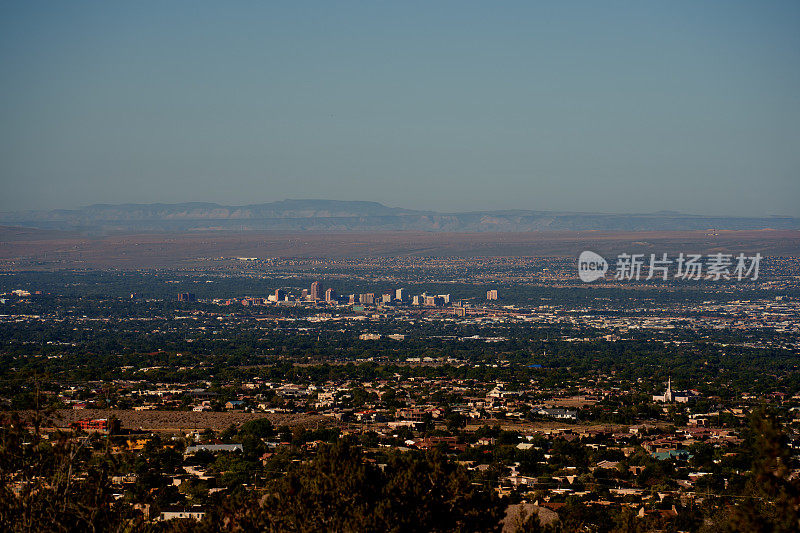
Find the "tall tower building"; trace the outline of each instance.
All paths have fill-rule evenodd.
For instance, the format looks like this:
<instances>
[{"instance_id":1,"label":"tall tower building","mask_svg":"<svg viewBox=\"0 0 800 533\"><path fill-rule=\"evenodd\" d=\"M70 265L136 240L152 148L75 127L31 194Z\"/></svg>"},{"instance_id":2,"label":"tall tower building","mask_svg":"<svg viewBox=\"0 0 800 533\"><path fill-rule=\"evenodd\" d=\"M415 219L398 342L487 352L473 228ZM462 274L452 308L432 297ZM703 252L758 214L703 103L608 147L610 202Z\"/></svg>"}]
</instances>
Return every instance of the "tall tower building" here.
<instances>
[{"instance_id":1,"label":"tall tower building","mask_svg":"<svg viewBox=\"0 0 800 533\"><path fill-rule=\"evenodd\" d=\"M325 301L329 303L330 303L336 300L335 292L332 288L328 288L325 292Z\"/></svg>"},{"instance_id":2,"label":"tall tower building","mask_svg":"<svg viewBox=\"0 0 800 533\"><path fill-rule=\"evenodd\" d=\"M366 293L364 294L360 294L359 297L359 303L371 305L374 305L375 301L375 297L374 293Z\"/></svg>"},{"instance_id":3,"label":"tall tower building","mask_svg":"<svg viewBox=\"0 0 800 533\"><path fill-rule=\"evenodd\" d=\"M311 284L311 286L309 295L312 300L318 300L322 299L323 291L323 287L319 281L316 281Z\"/></svg>"}]
</instances>

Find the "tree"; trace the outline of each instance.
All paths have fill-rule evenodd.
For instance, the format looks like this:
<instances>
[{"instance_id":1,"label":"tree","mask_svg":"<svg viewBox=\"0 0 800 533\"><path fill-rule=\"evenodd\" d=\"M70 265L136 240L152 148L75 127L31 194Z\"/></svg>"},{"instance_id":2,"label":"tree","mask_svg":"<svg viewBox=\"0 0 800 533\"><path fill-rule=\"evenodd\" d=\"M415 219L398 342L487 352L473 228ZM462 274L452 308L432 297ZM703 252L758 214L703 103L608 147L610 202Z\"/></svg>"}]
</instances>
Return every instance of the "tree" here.
<instances>
[{"instance_id":1,"label":"tree","mask_svg":"<svg viewBox=\"0 0 800 533\"><path fill-rule=\"evenodd\" d=\"M791 478L790 456L787 436L783 431L774 413L762 409L754 412L751 417L751 432L750 436L753 460L751 472L742 498L731 511L722 525L721 530L733 532L753 532L788 533L800 530L800 481Z\"/></svg>"},{"instance_id":2,"label":"tree","mask_svg":"<svg viewBox=\"0 0 800 533\"><path fill-rule=\"evenodd\" d=\"M59 434L47 441L41 439L37 432L29 433L24 422L15 414L4 418L0 424L0 530L12 532L23 531L99 531L114 530L133 522L129 507L115 503L112 497L110 476L114 460L108 452L93 454L91 437L76 438L74 434Z\"/></svg>"},{"instance_id":3,"label":"tree","mask_svg":"<svg viewBox=\"0 0 800 533\"><path fill-rule=\"evenodd\" d=\"M228 529L271 531L394 531L423 532L499 531L503 508L501 500L492 493L473 486L465 470L440 455L390 454L383 469L367 461L359 448L344 441L322 448L312 462L294 467L285 477L276 481L266 496L260 500L251 497L247 504L209 515L203 526L213 531L226 523Z\"/></svg>"}]
</instances>

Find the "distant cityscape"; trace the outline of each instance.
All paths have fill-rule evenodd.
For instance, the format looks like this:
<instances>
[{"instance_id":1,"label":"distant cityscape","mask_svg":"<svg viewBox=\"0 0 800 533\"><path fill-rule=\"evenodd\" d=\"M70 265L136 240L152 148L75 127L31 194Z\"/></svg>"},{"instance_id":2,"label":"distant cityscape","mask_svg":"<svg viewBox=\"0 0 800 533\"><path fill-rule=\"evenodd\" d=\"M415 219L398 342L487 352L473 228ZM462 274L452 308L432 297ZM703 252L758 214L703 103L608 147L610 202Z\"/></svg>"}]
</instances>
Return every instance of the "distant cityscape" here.
<instances>
[{"instance_id":1,"label":"distant cityscape","mask_svg":"<svg viewBox=\"0 0 800 533\"><path fill-rule=\"evenodd\" d=\"M244 306L289 303L289 304L318 303L324 302L333 305L348 305L361 304L370 306L379 305L407 305L433 307L442 307L451 303L449 294L429 295L425 293L409 296L403 287L381 294L372 293L352 294L342 297L337 296L333 288L324 289L320 281L313 281L309 289L302 289L299 295L288 293L283 289L276 289L274 293L265 298L253 297L246 297L240 300L222 299L214 299L213 303L228 305L239 303ZM179 293L176 299L181 302L194 302L198 300L194 293ZM486 292L486 300L493 301L498 299L498 291L494 289ZM456 308L461 308L463 304L459 301L452 304ZM137 298L137 294L131 293L131 299Z\"/></svg>"},{"instance_id":2,"label":"distant cityscape","mask_svg":"<svg viewBox=\"0 0 800 533\"><path fill-rule=\"evenodd\" d=\"M0 533L800 533L800 2L261 2L45 2L0 3Z\"/></svg>"},{"instance_id":3,"label":"distant cityscape","mask_svg":"<svg viewBox=\"0 0 800 533\"><path fill-rule=\"evenodd\" d=\"M51 411L37 428L40 439L69 434L68 442L107 442L117 463L107 491L120 495L125 515L144 524L213 520L216 497L261 493L259 487L280 482L293 461L317 461L328 447L355 442L367 463L389 461L392 454L442 453L505 508L532 512L542 524L568 523L571 512L593 512L614 520L627 516L656 529L687 522L698 527L714 513L739 501L736 489L748 480L746 438L754 416L780 420L788 443L800 445L800 383L796 369L800 343L800 260L767 256L758 281L699 282L651 280L624 282L611 279L589 286L577 280L574 258L429 258L423 270L411 259L332 260L235 258L220 261L213 270L0 274L0 330L4 348L0 400L5 412L32 412L46 403ZM19 471L10 486L21 492L42 478L21 479ZM800 457L791 452L789 479L800 478ZM153 461L168 450L180 451L169 466ZM145 469L129 466L134 459L152 465ZM258 422L264 425L257 437L250 433Z\"/></svg>"}]
</instances>

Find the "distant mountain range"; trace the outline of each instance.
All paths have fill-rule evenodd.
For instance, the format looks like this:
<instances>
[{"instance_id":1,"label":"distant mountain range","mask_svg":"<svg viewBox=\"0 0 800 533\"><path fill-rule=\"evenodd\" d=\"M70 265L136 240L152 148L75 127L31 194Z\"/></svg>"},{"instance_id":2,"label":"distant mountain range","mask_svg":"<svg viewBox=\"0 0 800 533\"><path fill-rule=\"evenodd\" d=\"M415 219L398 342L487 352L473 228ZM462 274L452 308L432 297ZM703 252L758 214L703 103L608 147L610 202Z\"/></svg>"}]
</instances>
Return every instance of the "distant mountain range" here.
<instances>
[{"instance_id":1,"label":"distant mountain range","mask_svg":"<svg viewBox=\"0 0 800 533\"><path fill-rule=\"evenodd\" d=\"M665 212L649 214L608 214L510 210L446 213L387 207L377 202L318 200L285 200L276 202L241 206L228 206L211 203L93 205L73 210L29 211L0 213L0 225L100 234L122 232L264 231L365 231L506 232L553 231L655 231L720 230L800 229L800 217L715 217Z\"/></svg>"}]
</instances>

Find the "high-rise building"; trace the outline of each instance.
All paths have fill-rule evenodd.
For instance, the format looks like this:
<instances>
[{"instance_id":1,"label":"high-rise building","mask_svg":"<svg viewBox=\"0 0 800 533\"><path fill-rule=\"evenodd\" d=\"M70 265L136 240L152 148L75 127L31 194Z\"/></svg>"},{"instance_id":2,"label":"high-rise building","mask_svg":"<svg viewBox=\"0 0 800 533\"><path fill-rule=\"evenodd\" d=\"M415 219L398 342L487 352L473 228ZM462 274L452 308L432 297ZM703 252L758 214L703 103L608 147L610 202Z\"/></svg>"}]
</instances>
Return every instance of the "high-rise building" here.
<instances>
[{"instance_id":1,"label":"high-rise building","mask_svg":"<svg viewBox=\"0 0 800 533\"><path fill-rule=\"evenodd\" d=\"M276 289L275 294L275 301L278 302L284 301L286 296L285 292L281 289Z\"/></svg>"},{"instance_id":2,"label":"high-rise building","mask_svg":"<svg viewBox=\"0 0 800 533\"><path fill-rule=\"evenodd\" d=\"M196 298L194 293L190 293L186 292L188 293L179 293L178 296L178 301L181 302L192 302L196 301Z\"/></svg>"},{"instance_id":3,"label":"high-rise building","mask_svg":"<svg viewBox=\"0 0 800 533\"><path fill-rule=\"evenodd\" d=\"M329 303L333 303L336 299L335 292L332 288L328 288L325 292L325 301Z\"/></svg>"},{"instance_id":4,"label":"high-rise building","mask_svg":"<svg viewBox=\"0 0 800 533\"><path fill-rule=\"evenodd\" d=\"M391 293L387 293L382 295L382 303L391 303L393 298Z\"/></svg>"},{"instance_id":5,"label":"high-rise building","mask_svg":"<svg viewBox=\"0 0 800 533\"><path fill-rule=\"evenodd\" d=\"M309 295L312 300L318 300L322 299L323 291L323 287L319 281L316 281L311 284Z\"/></svg>"},{"instance_id":6,"label":"high-rise building","mask_svg":"<svg viewBox=\"0 0 800 533\"><path fill-rule=\"evenodd\" d=\"M359 303L365 304L372 305L375 303L375 297L374 293L366 293L364 294L360 294L359 299Z\"/></svg>"},{"instance_id":7,"label":"high-rise building","mask_svg":"<svg viewBox=\"0 0 800 533\"><path fill-rule=\"evenodd\" d=\"M405 295L404 294L404 289L402 288L395 290L395 299L401 301L403 301Z\"/></svg>"},{"instance_id":8,"label":"high-rise building","mask_svg":"<svg viewBox=\"0 0 800 533\"><path fill-rule=\"evenodd\" d=\"M496 290L488 290L486 296L487 300L497 300L498 298L498 291Z\"/></svg>"}]
</instances>

